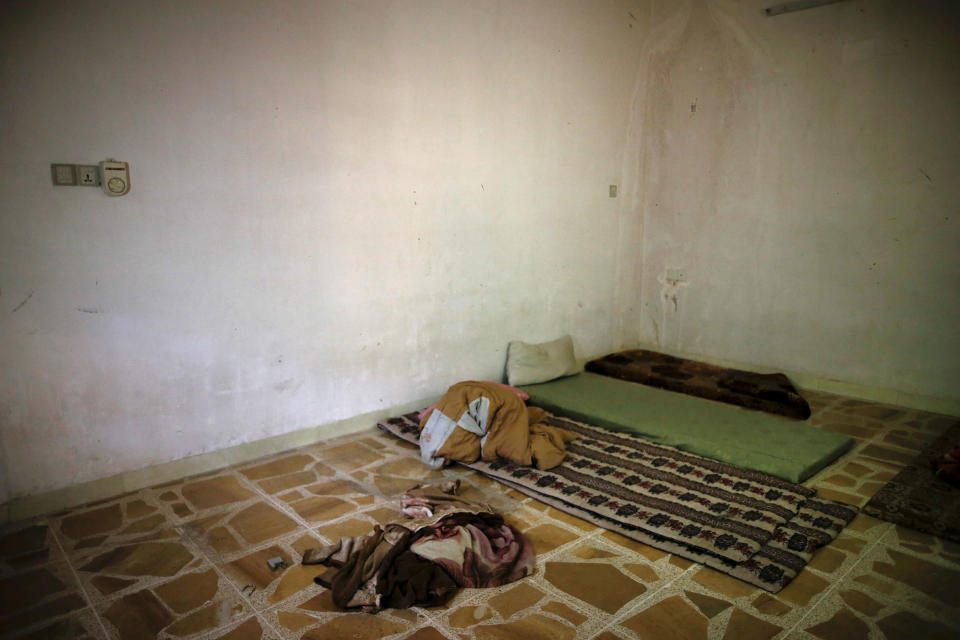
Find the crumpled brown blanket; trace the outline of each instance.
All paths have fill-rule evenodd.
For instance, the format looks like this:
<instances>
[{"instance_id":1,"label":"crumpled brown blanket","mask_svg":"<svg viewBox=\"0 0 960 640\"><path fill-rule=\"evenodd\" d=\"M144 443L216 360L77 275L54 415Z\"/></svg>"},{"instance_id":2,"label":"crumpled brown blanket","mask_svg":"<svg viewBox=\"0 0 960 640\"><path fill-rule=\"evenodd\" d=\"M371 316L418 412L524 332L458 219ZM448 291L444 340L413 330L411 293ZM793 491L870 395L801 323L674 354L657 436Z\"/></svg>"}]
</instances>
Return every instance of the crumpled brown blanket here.
<instances>
[{"instance_id":1,"label":"crumpled brown blanket","mask_svg":"<svg viewBox=\"0 0 960 640\"><path fill-rule=\"evenodd\" d=\"M460 483L456 480L414 488L402 496L401 505L406 516L418 518L407 526L395 523L375 527L371 534L341 539L335 544L309 549L303 553L302 565L321 564L329 568L314 581L331 589L333 604L342 609L358 609L371 613L383 608L404 608L412 606L439 606L449 601L460 587L494 587L517 580L532 572L534 564L534 552L529 542L486 505L461 499L455 495Z\"/></svg>"},{"instance_id":2,"label":"crumpled brown blanket","mask_svg":"<svg viewBox=\"0 0 960 640\"><path fill-rule=\"evenodd\" d=\"M456 513L445 517L434 524L419 529L411 538L410 549L416 555L439 564L459 586L475 588L482 587L495 587L515 581L533 572L534 554L532 547L521 534L504 522L501 516L494 514Z\"/></svg>"},{"instance_id":3,"label":"crumpled brown blanket","mask_svg":"<svg viewBox=\"0 0 960 640\"><path fill-rule=\"evenodd\" d=\"M341 609L361 609L367 612L374 612L382 608L404 608L416 605L429 606L442 605L454 596L458 587L451 577L438 565L412 553L408 549L412 532L400 524L388 524L382 529L378 524L370 535L341 539L337 544L307 550L303 555L302 564L324 564L329 568L313 581L332 590L332 602Z\"/></svg>"},{"instance_id":4,"label":"crumpled brown blanket","mask_svg":"<svg viewBox=\"0 0 960 640\"><path fill-rule=\"evenodd\" d=\"M523 401L510 391L495 383L478 381L464 381L451 386L433 410L420 420L421 459L432 468L440 468L450 460L471 463L482 457L486 462L504 458L525 466L536 465L539 470L549 469L561 463L566 453L566 443L576 438L576 434L545 424L547 413L539 408L526 406Z\"/></svg>"}]
</instances>

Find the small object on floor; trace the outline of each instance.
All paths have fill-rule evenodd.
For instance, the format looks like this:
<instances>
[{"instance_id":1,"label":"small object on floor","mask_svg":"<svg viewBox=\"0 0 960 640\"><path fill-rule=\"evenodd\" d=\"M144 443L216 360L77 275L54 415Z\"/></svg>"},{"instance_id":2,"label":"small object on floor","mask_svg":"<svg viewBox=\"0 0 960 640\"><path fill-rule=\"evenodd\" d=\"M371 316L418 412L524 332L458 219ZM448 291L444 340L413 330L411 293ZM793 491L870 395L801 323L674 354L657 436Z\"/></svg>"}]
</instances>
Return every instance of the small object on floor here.
<instances>
[{"instance_id":1,"label":"small object on floor","mask_svg":"<svg viewBox=\"0 0 960 640\"><path fill-rule=\"evenodd\" d=\"M957 445L950 451L932 460L931 464L936 478L943 480L955 486L960 486L960 445Z\"/></svg>"},{"instance_id":2,"label":"small object on floor","mask_svg":"<svg viewBox=\"0 0 960 640\"><path fill-rule=\"evenodd\" d=\"M286 568L287 566L286 562L284 561L282 557L275 557L267 560L267 564L271 571L275 571L282 568Z\"/></svg>"},{"instance_id":3,"label":"small object on floor","mask_svg":"<svg viewBox=\"0 0 960 640\"><path fill-rule=\"evenodd\" d=\"M252 596L256 589L256 586L253 584L247 584L242 588L241 592L242 594L246 594L248 589L249 589L249 594Z\"/></svg>"}]
</instances>

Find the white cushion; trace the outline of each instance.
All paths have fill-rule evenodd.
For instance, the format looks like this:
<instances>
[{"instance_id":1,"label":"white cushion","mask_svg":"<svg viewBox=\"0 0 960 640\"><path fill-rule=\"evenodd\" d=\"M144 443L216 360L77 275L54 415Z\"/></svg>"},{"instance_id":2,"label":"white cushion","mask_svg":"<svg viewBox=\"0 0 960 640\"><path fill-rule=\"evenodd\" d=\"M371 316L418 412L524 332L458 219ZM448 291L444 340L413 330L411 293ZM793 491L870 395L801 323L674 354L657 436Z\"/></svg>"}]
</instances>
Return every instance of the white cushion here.
<instances>
[{"instance_id":1,"label":"white cushion","mask_svg":"<svg viewBox=\"0 0 960 640\"><path fill-rule=\"evenodd\" d=\"M568 335L553 341L539 344L530 344L519 341L509 342L506 367L508 384L513 386L539 383L579 373L580 369L575 357L572 338Z\"/></svg>"}]
</instances>

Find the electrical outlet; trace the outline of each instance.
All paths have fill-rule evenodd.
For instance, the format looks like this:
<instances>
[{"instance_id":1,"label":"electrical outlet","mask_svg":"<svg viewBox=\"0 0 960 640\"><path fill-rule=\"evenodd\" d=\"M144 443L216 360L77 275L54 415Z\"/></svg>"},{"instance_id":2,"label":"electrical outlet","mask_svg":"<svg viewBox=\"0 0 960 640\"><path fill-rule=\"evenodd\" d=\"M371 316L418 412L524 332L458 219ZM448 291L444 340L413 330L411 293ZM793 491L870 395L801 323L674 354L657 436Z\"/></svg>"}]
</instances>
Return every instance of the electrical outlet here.
<instances>
[{"instance_id":1,"label":"electrical outlet","mask_svg":"<svg viewBox=\"0 0 960 640\"><path fill-rule=\"evenodd\" d=\"M54 186L72 186L77 184L74 164L51 164L51 173Z\"/></svg>"},{"instance_id":2,"label":"electrical outlet","mask_svg":"<svg viewBox=\"0 0 960 640\"><path fill-rule=\"evenodd\" d=\"M97 165L76 165L76 177L78 185L87 186L100 186L100 180L99 169Z\"/></svg>"},{"instance_id":3,"label":"electrical outlet","mask_svg":"<svg viewBox=\"0 0 960 640\"><path fill-rule=\"evenodd\" d=\"M609 185L609 197L612 198L616 198L617 194L618 188L616 184L613 184Z\"/></svg>"},{"instance_id":4,"label":"electrical outlet","mask_svg":"<svg viewBox=\"0 0 960 640\"><path fill-rule=\"evenodd\" d=\"M685 282L686 280L686 275L684 270L679 268L667 268L665 274L665 280L672 283Z\"/></svg>"}]
</instances>

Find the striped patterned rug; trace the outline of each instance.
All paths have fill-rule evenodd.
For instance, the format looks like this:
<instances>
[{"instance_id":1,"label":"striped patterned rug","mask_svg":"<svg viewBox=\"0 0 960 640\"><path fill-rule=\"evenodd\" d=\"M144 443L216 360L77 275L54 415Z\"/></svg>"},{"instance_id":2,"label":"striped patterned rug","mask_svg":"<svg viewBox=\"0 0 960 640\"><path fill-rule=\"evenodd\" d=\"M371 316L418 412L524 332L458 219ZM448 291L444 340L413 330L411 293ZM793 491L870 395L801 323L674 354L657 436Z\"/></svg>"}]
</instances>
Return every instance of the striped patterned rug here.
<instances>
[{"instance_id":1,"label":"striped patterned rug","mask_svg":"<svg viewBox=\"0 0 960 640\"><path fill-rule=\"evenodd\" d=\"M559 417L550 417L550 424L580 434L580 438L568 445L568 455L562 464L545 472L501 460L490 463L481 461L465 465L561 510L654 547L703 564L774 593L783 588L801 571L816 550L832 541L857 513L856 507L817 499L815 490L770 476L655 444L631 434L621 433ZM416 412L378 423L379 428L416 445L419 431Z\"/></svg>"}]
</instances>

